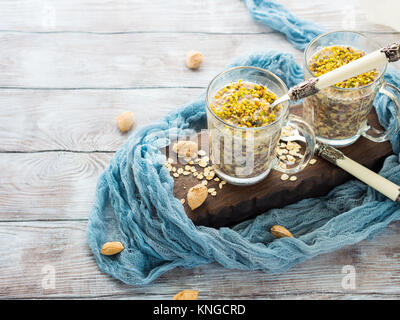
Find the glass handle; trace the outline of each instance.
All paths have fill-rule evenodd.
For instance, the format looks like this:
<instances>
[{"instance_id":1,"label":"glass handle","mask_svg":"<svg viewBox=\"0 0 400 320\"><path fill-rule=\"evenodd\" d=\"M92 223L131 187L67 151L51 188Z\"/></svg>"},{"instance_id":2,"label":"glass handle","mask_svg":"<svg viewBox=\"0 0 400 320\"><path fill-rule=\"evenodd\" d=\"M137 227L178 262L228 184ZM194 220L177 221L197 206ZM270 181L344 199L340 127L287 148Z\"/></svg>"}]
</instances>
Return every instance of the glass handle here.
<instances>
[{"instance_id":1,"label":"glass handle","mask_svg":"<svg viewBox=\"0 0 400 320\"><path fill-rule=\"evenodd\" d=\"M391 99L394 103L395 107L395 111L396 127L393 127L383 132L372 127L368 123L367 129L361 134L366 138L375 142L382 142L386 141L390 139L397 134L400 128L400 102L396 95L391 92L386 88L388 87L392 89L400 95L400 90L396 87L384 81L381 87L380 86L379 92L385 95ZM368 133L371 129L376 135L372 135Z\"/></svg>"},{"instance_id":2,"label":"glass handle","mask_svg":"<svg viewBox=\"0 0 400 320\"><path fill-rule=\"evenodd\" d=\"M293 135L287 136L281 135L281 140L286 142L291 141L293 142L298 141L305 143L305 153L296 166L289 168L285 168L280 166L280 161L275 165L274 169L287 174L293 174L302 170L306 167L309 161L313 158L316 142L314 131L308 123L300 117L290 114L287 121L284 125L293 128Z\"/></svg>"}]
</instances>

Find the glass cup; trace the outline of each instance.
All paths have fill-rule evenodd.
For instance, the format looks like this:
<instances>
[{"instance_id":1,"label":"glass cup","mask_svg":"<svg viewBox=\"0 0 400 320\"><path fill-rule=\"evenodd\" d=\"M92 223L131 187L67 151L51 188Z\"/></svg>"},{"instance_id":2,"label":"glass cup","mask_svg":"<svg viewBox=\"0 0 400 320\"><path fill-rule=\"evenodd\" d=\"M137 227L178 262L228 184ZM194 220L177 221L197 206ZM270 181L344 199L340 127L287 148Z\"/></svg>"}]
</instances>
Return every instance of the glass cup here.
<instances>
[{"instance_id":1,"label":"glass cup","mask_svg":"<svg viewBox=\"0 0 400 320\"><path fill-rule=\"evenodd\" d=\"M266 177L272 168L285 173L292 174L302 170L313 156L315 144L315 137L312 129L308 123L299 117L289 113L289 102L283 103L274 122L265 126L255 127L239 127L225 121L217 116L211 108L210 104L218 90L233 82L240 80L264 86L279 97L287 93L288 89L281 79L269 71L260 68L242 66L232 68L221 73L214 78L209 85L206 93L207 119L210 142L210 158L215 172L223 179L232 184L241 185L249 185L257 183ZM284 126L291 126L298 136L291 139L296 140L303 145L304 155L294 163L283 164L277 157L277 148L281 135L281 131Z\"/></svg>"},{"instance_id":2,"label":"glass cup","mask_svg":"<svg viewBox=\"0 0 400 320\"><path fill-rule=\"evenodd\" d=\"M386 95L394 101L397 109L396 117L400 126L400 101L386 88L391 88L399 93L399 89L384 81L383 76L386 70L386 65L376 69L379 73L374 81L366 85L355 88L344 88L333 86L322 90L315 94L304 99L303 117L313 128L318 141L337 147L343 147L354 143L361 135L375 142L382 142L387 140L395 134L399 129L384 131L371 127L368 123L367 119L373 106L373 102L377 92L379 92ZM337 31L325 33L312 40L305 50L304 55L304 60L305 80L314 76L309 67L310 60L317 52L326 47L335 46L349 46L355 49L361 50L367 54L379 49L381 46L361 33L350 31Z\"/></svg>"}]
</instances>

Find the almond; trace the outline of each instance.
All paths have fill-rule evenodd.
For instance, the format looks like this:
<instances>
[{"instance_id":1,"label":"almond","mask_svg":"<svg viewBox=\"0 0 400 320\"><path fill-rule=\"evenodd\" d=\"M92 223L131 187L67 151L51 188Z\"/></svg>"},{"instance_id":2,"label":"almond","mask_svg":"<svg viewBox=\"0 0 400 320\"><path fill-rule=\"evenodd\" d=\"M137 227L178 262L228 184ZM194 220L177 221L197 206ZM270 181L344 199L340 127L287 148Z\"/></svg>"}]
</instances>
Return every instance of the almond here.
<instances>
[{"instance_id":1,"label":"almond","mask_svg":"<svg viewBox=\"0 0 400 320\"><path fill-rule=\"evenodd\" d=\"M114 255L124 250L124 247L122 243L120 242L108 242L104 244L101 249L101 254L106 255Z\"/></svg>"},{"instance_id":2,"label":"almond","mask_svg":"<svg viewBox=\"0 0 400 320\"><path fill-rule=\"evenodd\" d=\"M207 198L208 192L207 187L201 183L200 183L189 189L187 196L187 199L189 207L193 210L201 206L206 199Z\"/></svg>"},{"instance_id":3,"label":"almond","mask_svg":"<svg viewBox=\"0 0 400 320\"><path fill-rule=\"evenodd\" d=\"M183 290L181 291L175 295L174 294L173 300L197 300L199 291L191 290Z\"/></svg>"},{"instance_id":4,"label":"almond","mask_svg":"<svg viewBox=\"0 0 400 320\"><path fill-rule=\"evenodd\" d=\"M271 234L278 238L286 237L290 237L294 238L294 236L290 233L291 232L282 226L278 225L273 225L270 230Z\"/></svg>"}]
</instances>

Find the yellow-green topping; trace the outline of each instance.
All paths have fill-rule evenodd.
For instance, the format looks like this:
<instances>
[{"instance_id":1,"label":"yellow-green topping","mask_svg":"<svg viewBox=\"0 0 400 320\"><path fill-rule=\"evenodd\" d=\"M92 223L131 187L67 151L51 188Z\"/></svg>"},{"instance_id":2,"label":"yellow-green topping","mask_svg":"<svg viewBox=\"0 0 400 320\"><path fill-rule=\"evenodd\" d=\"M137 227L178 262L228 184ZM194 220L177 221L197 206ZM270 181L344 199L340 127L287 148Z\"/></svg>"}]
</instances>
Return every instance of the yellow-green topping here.
<instances>
[{"instance_id":1,"label":"yellow-green topping","mask_svg":"<svg viewBox=\"0 0 400 320\"><path fill-rule=\"evenodd\" d=\"M365 55L365 52L346 46L332 46L330 47L326 47L315 54L309 62L309 67L313 74L317 77L344 65L350 62L358 59ZM335 86L343 88L352 88L361 87L373 82L379 74L375 69L364 73L336 84Z\"/></svg>"},{"instance_id":2,"label":"yellow-green topping","mask_svg":"<svg viewBox=\"0 0 400 320\"><path fill-rule=\"evenodd\" d=\"M271 110L270 105L277 99L276 95L265 87L254 83L240 81L232 83L217 91L211 104L211 108L218 117L231 124L241 127L259 127L267 125L275 121L281 107L280 105Z\"/></svg>"}]
</instances>

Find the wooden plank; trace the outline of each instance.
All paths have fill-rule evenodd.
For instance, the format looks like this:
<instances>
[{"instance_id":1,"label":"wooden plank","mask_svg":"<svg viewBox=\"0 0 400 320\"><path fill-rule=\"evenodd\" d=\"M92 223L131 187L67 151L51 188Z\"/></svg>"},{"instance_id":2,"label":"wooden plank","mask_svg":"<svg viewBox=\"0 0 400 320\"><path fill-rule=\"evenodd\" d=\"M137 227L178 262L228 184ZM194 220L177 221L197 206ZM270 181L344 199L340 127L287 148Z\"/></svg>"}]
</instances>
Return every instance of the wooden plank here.
<instances>
[{"instance_id":1,"label":"wooden plank","mask_svg":"<svg viewBox=\"0 0 400 320\"><path fill-rule=\"evenodd\" d=\"M91 207L97 177L107 165L113 153L40 152L23 154L0 154L0 216L3 221L0 226L0 297L13 298L97 298L138 299L169 298L182 289L191 288L200 290L200 299L239 298L309 298L313 299L368 298L400 298L399 267L398 253L400 224L395 222L373 242L366 242L315 258L282 275L267 275L263 273L229 270L213 265L186 270L182 269L172 270L150 285L129 287L99 272L92 256L85 244L86 221L70 221L70 219L85 219ZM241 2L227 0L194 2L187 0L156 1L151 3L134 1L85 0L75 4L65 0L51 1L8 0L0 2L0 41L3 49L0 53L0 86L66 88L204 87L212 77L236 56L257 50L291 51L301 63L301 55L278 34L251 35L258 32L269 33L269 29L253 21ZM72 90L65 94L50 90L45 92L1 89L7 94L1 104L0 135L3 151L24 151L70 149L82 151L107 150L123 142L126 137L115 134L111 118L135 98L158 111L169 111L170 105L159 106L154 102L159 97L170 100L162 94L139 93L136 89L127 93L102 91ZM322 24L329 29L348 28L378 32L391 32L388 28L368 23L360 16L361 12L346 0L337 0L334 7L330 2L316 5L311 1L281 0L293 13ZM184 53L191 49L200 49L205 55L205 63L199 71L191 72L184 67ZM357 290L341 289L342 266L349 264L357 267ZM44 266L55 266L56 288L47 290L42 287ZM156 120L159 114L150 112L137 115L139 124ZM398 39L398 35L373 35L382 43ZM191 89L185 89L188 97L181 102L193 101ZM69 221L21 221L57 219ZM15 102L18 112L11 112Z\"/></svg>"},{"instance_id":2,"label":"wooden plank","mask_svg":"<svg viewBox=\"0 0 400 320\"><path fill-rule=\"evenodd\" d=\"M293 182L288 180L283 182L280 178L282 173L272 169L268 176L259 183L248 186L238 186L227 184L219 190L219 183L212 180L208 181L207 188L214 188L217 193L216 197L209 195L205 201L198 209L191 210L186 200L184 207L189 218L197 225L203 225L213 227L231 226L240 222L254 217L270 209L283 207L307 198L321 197L329 193L333 188L355 178L338 167L319 157L315 156L318 160L315 165L310 165L302 171L295 174L297 180ZM345 155L372 170L379 171L382 167L384 160L393 153L390 142L376 143L362 137L352 145L341 149ZM175 178L174 191L175 197L179 199L187 199L188 189L202 182L190 173L189 175L181 175ZM190 139L197 142L199 146L207 146L209 139L208 131L203 131ZM295 114L302 114L302 105L296 105L291 107L291 112ZM369 118L370 123L378 122L377 115L374 111ZM185 168L186 161L174 163L175 168ZM168 147L166 154L177 160L176 154ZM198 174L204 172L200 166L195 165ZM370 157L365 157L366 153ZM206 181L205 177L202 181Z\"/></svg>"},{"instance_id":3,"label":"wooden plank","mask_svg":"<svg viewBox=\"0 0 400 320\"><path fill-rule=\"evenodd\" d=\"M4 49L0 53L0 86L7 87L60 88L106 88L180 87L203 87L235 57L258 50L279 50L296 53L300 61L301 54L288 43L282 41L282 36L277 34L241 35L230 35L184 34L116 34L112 35L96 34L46 34L0 33L0 43ZM185 66L185 53L192 49L200 50L204 55L204 63L198 71L192 71Z\"/></svg>"},{"instance_id":4,"label":"wooden plank","mask_svg":"<svg viewBox=\"0 0 400 320\"><path fill-rule=\"evenodd\" d=\"M199 299L293 299L316 298L320 299L373 298L387 299L400 298L400 289L398 249L400 245L400 222L393 223L372 242L363 241L356 245L344 248L330 254L321 255L294 267L287 272L279 275L253 271L228 270L214 263L190 269L177 268L166 273L149 285L143 286L129 286L100 272L86 243L86 221L66 221L48 222L18 222L0 223L0 281L1 285L0 298L96 298L119 299L170 299L174 294L183 289L195 289L200 291ZM356 289L344 289L341 284L345 274L341 272L346 264L354 266L356 273ZM54 288L42 284L53 270L55 277Z\"/></svg>"},{"instance_id":5,"label":"wooden plank","mask_svg":"<svg viewBox=\"0 0 400 320\"><path fill-rule=\"evenodd\" d=\"M114 151L118 149L134 130L160 119L170 111L193 100L202 93L205 89L187 88L166 88L162 89L114 90L20 90L6 89L0 90L0 107L2 111L0 115L0 152L9 151L27 152L49 150L100 151ZM135 118L135 125L132 131L125 134L120 133L115 122L115 117L127 110L133 111ZM148 112L143 112L144 108Z\"/></svg>"},{"instance_id":6,"label":"wooden plank","mask_svg":"<svg viewBox=\"0 0 400 320\"><path fill-rule=\"evenodd\" d=\"M9 0L0 2L0 29L7 30L16 30L30 32L76 31L97 32L178 32L245 33L270 32L269 28L253 21L242 1L220 0L216 2L212 0L204 0L196 2L189 0L155 0L150 3L143 1L124 1L90 0L75 2L64 0L53 1L43 0ZM334 6L328 1L316 3L312 1L280 0L291 12L301 18L316 22L329 30L340 29L351 29L367 31L392 31L387 27L371 23L366 18L359 1L336 0Z\"/></svg>"},{"instance_id":7,"label":"wooden plank","mask_svg":"<svg viewBox=\"0 0 400 320\"><path fill-rule=\"evenodd\" d=\"M218 34L214 35L202 34L117 34L110 35L98 34L44 34L0 33L0 44L3 49L0 53L0 87L51 88L124 88L165 87L206 87L211 79L235 58L254 52L275 50L294 54L297 62L302 63L303 54L289 43L279 34L258 34L254 35ZM189 70L185 65L185 53L192 49L196 49L204 53L204 63L198 71ZM384 34L371 36L384 44L400 39L398 35Z\"/></svg>"},{"instance_id":8,"label":"wooden plank","mask_svg":"<svg viewBox=\"0 0 400 320\"><path fill-rule=\"evenodd\" d=\"M109 153L88 153L54 152L43 152L39 153L0 153L0 220L4 221L13 220L29 220L36 219L40 220L53 219L82 219L86 218L92 207L97 179L107 166L113 154Z\"/></svg>"}]
</instances>

